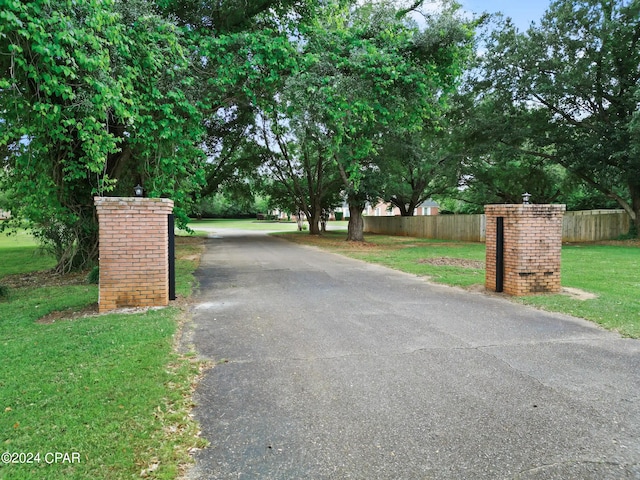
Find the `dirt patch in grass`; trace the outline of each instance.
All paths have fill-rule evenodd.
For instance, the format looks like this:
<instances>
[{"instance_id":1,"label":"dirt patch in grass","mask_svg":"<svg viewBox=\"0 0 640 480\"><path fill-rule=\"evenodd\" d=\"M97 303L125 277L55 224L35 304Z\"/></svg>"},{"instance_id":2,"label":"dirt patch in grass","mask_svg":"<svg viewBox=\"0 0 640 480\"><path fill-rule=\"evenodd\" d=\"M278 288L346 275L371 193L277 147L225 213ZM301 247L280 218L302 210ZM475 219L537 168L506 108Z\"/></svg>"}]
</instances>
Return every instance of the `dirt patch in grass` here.
<instances>
[{"instance_id":1,"label":"dirt patch in grass","mask_svg":"<svg viewBox=\"0 0 640 480\"><path fill-rule=\"evenodd\" d=\"M193 236L177 236L176 235L175 240L176 245L194 245L199 246L203 245L204 241L201 237Z\"/></svg>"},{"instance_id":2,"label":"dirt patch in grass","mask_svg":"<svg viewBox=\"0 0 640 480\"><path fill-rule=\"evenodd\" d=\"M430 247L444 247L461 248L465 248L466 244L465 243L455 242L426 242L424 243L416 246L429 248Z\"/></svg>"},{"instance_id":3,"label":"dirt patch in grass","mask_svg":"<svg viewBox=\"0 0 640 480\"><path fill-rule=\"evenodd\" d=\"M47 271L42 271L25 273L5 276L0 281L4 285L14 288L43 287L55 286L76 285L86 284L89 271L76 272L62 275L49 270Z\"/></svg>"},{"instance_id":4,"label":"dirt patch in grass","mask_svg":"<svg viewBox=\"0 0 640 480\"><path fill-rule=\"evenodd\" d=\"M53 312L38 319L35 323L42 324L51 324L60 321L69 321L98 316L102 315L121 314L128 314L133 315L143 313L150 310L160 310L169 307L180 307L189 305L188 299L179 296L175 301L171 301L167 307L163 306L151 307L124 307L115 309L100 313L98 303L94 303L81 308L71 308Z\"/></svg>"},{"instance_id":5,"label":"dirt patch in grass","mask_svg":"<svg viewBox=\"0 0 640 480\"><path fill-rule=\"evenodd\" d=\"M598 295L576 288L567 287L563 287L561 293L575 299L585 301L583 300L588 300L598 298Z\"/></svg>"},{"instance_id":6,"label":"dirt patch in grass","mask_svg":"<svg viewBox=\"0 0 640 480\"><path fill-rule=\"evenodd\" d=\"M438 266L452 266L464 268L475 269L485 269L485 262L481 261L457 258L445 257L435 257L433 258L427 258L419 259L417 263L424 264L428 264Z\"/></svg>"},{"instance_id":7,"label":"dirt patch in grass","mask_svg":"<svg viewBox=\"0 0 640 480\"><path fill-rule=\"evenodd\" d=\"M374 243L366 242L367 241L361 242L348 241L342 240L344 241L338 242L337 246L344 249L353 250L365 250L378 249L382 247Z\"/></svg>"},{"instance_id":8,"label":"dirt patch in grass","mask_svg":"<svg viewBox=\"0 0 640 480\"><path fill-rule=\"evenodd\" d=\"M622 246L627 247L633 247L640 248L640 239L629 239L625 240L614 240L597 242L596 244L599 245Z\"/></svg>"}]
</instances>

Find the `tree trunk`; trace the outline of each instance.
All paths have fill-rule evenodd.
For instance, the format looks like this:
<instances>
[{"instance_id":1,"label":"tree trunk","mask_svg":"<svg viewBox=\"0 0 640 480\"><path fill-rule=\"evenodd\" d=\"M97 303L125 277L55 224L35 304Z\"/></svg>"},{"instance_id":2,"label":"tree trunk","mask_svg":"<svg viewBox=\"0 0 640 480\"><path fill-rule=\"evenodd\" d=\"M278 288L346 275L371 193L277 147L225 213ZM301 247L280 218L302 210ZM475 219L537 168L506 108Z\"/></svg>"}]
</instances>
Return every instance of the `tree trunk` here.
<instances>
[{"instance_id":1,"label":"tree trunk","mask_svg":"<svg viewBox=\"0 0 640 480\"><path fill-rule=\"evenodd\" d=\"M60 274L85 270L97 264L99 251L98 238L98 223L93 206L89 207L77 207L72 210L77 214L73 223L67 223L54 219L46 223L42 223L36 227L37 234L44 248L56 256L57 264L53 271Z\"/></svg>"},{"instance_id":2,"label":"tree trunk","mask_svg":"<svg viewBox=\"0 0 640 480\"><path fill-rule=\"evenodd\" d=\"M347 241L351 241L364 242L364 237L363 231L364 227L364 222L362 214L364 207L364 202L348 200L350 215L348 226L348 232Z\"/></svg>"},{"instance_id":3,"label":"tree trunk","mask_svg":"<svg viewBox=\"0 0 640 480\"><path fill-rule=\"evenodd\" d=\"M363 233L364 227L364 223L362 213L365 207L365 200L361 200L357 198L358 192L353 189L353 185L346 172L342 163L338 162L340 174L345 187L349 191L347 198L350 214L348 226L348 230L347 241L353 241L364 242L364 237Z\"/></svg>"},{"instance_id":4,"label":"tree trunk","mask_svg":"<svg viewBox=\"0 0 640 480\"><path fill-rule=\"evenodd\" d=\"M411 200L407 202L404 201L404 198L402 199L395 197L389 201L400 210L400 215L404 217L413 216L416 205L415 201Z\"/></svg>"},{"instance_id":5,"label":"tree trunk","mask_svg":"<svg viewBox=\"0 0 640 480\"><path fill-rule=\"evenodd\" d=\"M401 216L408 217L410 217L414 215L415 206L410 202L408 205L403 205L403 207L401 210Z\"/></svg>"},{"instance_id":6,"label":"tree trunk","mask_svg":"<svg viewBox=\"0 0 640 480\"><path fill-rule=\"evenodd\" d=\"M309 234L314 235L320 235L320 229L319 225L320 219L320 211L314 208L310 213L309 222Z\"/></svg>"}]
</instances>

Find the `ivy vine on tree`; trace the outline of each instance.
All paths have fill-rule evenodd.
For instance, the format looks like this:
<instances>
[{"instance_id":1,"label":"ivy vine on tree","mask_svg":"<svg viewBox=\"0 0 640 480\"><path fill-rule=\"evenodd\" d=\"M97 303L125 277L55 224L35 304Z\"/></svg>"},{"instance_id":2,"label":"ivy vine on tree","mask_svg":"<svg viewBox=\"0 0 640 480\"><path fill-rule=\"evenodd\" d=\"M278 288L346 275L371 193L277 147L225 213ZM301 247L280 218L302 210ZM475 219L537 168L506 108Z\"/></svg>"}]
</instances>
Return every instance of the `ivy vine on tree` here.
<instances>
[{"instance_id":1,"label":"ivy vine on tree","mask_svg":"<svg viewBox=\"0 0 640 480\"><path fill-rule=\"evenodd\" d=\"M167 20L155 14L146 1L87 0L82 2L37 0L29 2L1 0L0 5L0 152L3 167L0 174L0 188L7 191L14 221L29 220L37 237L54 252L58 260L58 271L65 272L90 266L97 260L97 225L93 203L93 195L127 193L134 184L141 181L151 196L171 194L179 205L187 198L185 191L201 183L201 153L195 146L202 133L199 111L190 97L191 83L188 59L180 29Z\"/></svg>"}]
</instances>

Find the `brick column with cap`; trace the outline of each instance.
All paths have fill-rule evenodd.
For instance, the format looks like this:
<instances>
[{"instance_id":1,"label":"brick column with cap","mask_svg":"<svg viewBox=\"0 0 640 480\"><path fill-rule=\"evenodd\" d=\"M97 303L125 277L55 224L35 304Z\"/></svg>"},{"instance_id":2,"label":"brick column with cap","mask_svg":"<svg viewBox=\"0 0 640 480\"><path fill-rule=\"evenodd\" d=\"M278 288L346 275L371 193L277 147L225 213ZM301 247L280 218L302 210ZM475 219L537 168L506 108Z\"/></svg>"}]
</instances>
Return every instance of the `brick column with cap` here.
<instances>
[{"instance_id":1,"label":"brick column with cap","mask_svg":"<svg viewBox=\"0 0 640 480\"><path fill-rule=\"evenodd\" d=\"M168 215L172 213L174 204L172 200L160 198L108 197L94 197L99 223L99 245L100 265L99 308L100 312L126 307L167 306L169 301L168 255Z\"/></svg>"},{"instance_id":2,"label":"brick column with cap","mask_svg":"<svg viewBox=\"0 0 640 480\"><path fill-rule=\"evenodd\" d=\"M566 205L510 204L485 206L486 222L486 274L485 285L488 290L496 291L497 265L497 218L502 217L504 235L503 240L503 293L518 296L540 293L557 293L561 291L560 275L563 217Z\"/></svg>"}]
</instances>

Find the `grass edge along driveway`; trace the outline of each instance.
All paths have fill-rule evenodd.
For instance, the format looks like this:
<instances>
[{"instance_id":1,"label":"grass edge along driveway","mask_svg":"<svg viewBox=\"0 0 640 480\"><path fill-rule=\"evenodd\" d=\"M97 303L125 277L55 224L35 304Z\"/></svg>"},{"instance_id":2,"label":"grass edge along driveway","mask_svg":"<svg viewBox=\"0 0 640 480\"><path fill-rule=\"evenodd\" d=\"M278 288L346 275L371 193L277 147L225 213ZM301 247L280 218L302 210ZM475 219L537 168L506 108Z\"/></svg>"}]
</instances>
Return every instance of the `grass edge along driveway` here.
<instances>
[{"instance_id":1,"label":"grass edge along driveway","mask_svg":"<svg viewBox=\"0 0 640 480\"><path fill-rule=\"evenodd\" d=\"M632 338L640 338L640 243L636 240L595 244L562 245L561 284L566 291L562 294L535 295L522 297L507 297L513 301L551 311L583 318ZM276 235L282 238L302 244L317 246L339 254L422 276L433 282L484 292L485 268L485 245L481 243L471 243L370 234L366 234L366 242L362 244L346 242L344 232L328 233L319 237L299 232ZM569 293L573 288L592 295L573 295Z\"/></svg>"},{"instance_id":2,"label":"grass edge along driveway","mask_svg":"<svg viewBox=\"0 0 640 480\"><path fill-rule=\"evenodd\" d=\"M5 455L0 463L0 479L107 479L144 478L173 479L180 475L191 461L190 449L204 447L204 441L198 437L197 424L189 417L193 384L204 365L192 353L178 354L175 344L184 312L177 306L131 314L120 313L79 317L73 315L97 303L97 286L78 281L71 285L59 278L49 282L42 269L51 267L55 261L40 253L28 237L0 238L0 284L8 283L8 275L22 275L28 280L36 270L38 285L10 288L9 297L0 300L0 453ZM194 284L193 274L203 248L201 239L177 240L177 288L179 299L189 296ZM53 312L61 312L47 323L40 323L40 319Z\"/></svg>"}]
</instances>

